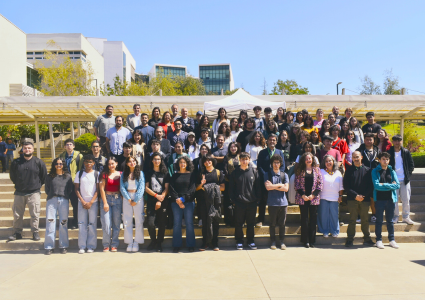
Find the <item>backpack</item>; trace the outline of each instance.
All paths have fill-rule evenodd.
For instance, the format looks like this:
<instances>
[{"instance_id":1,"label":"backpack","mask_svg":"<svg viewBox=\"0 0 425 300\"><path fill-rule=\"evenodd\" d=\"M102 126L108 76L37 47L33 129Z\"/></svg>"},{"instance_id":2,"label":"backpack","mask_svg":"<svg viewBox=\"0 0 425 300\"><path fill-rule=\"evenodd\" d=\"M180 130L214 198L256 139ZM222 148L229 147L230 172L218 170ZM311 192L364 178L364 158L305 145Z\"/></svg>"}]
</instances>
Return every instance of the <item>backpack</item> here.
<instances>
[{"instance_id":1,"label":"backpack","mask_svg":"<svg viewBox=\"0 0 425 300\"><path fill-rule=\"evenodd\" d=\"M285 175L284 172L280 171L280 175L281 183L284 184ZM270 169L268 172L268 179L271 179L272 178L272 174ZM290 183L288 182L287 182L288 184Z\"/></svg>"}]
</instances>

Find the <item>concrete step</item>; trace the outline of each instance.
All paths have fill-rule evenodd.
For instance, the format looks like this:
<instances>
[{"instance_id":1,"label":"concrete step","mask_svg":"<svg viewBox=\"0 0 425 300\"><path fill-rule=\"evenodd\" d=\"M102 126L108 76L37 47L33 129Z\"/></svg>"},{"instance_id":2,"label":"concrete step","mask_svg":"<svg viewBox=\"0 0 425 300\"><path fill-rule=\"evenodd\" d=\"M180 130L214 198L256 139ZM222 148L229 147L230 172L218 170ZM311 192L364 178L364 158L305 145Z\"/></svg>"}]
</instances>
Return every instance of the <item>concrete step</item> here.
<instances>
[{"instance_id":1,"label":"concrete step","mask_svg":"<svg viewBox=\"0 0 425 300\"><path fill-rule=\"evenodd\" d=\"M9 242L4 239L0 240L0 251L14 251L37 250L44 250L44 237L38 242L28 239L24 239L12 242ZM396 234L395 238L398 244L409 243L421 243L425 242L425 233L413 231L415 232L401 232ZM329 246L341 247L342 250L347 248L341 246L345 244L347 236L348 235L341 233L337 238L324 238L320 234L316 238L316 245L320 248ZM221 250L233 250L235 246L235 241L234 236L220 236L218 244ZM289 248L285 251L291 251L291 247L302 247L300 240L300 235L286 235L284 242ZM266 235L255 235L255 242L259 248L268 248L270 245L270 239L268 234ZM172 245L172 237L167 236L162 244L166 251L171 251ZM362 247L363 240L362 236L358 234L354 240L354 245L351 249ZM146 248L150 243L149 235L145 235L145 240L144 244L139 245L141 252L145 253L147 252ZM68 249L76 252L78 249L78 239L70 239L70 245ZM96 251L98 252L102 251L102 239L98 237ZM127 245L124 243L123 238L120 238L120 243L119 247L120 251L125 251ZM197 248L201 246L202 242L202 238L197 236L196 241ZM389 242L387 237L384 233L383 237L383 241L386 245ZM183 248L181 252L185 252L188 250ZM58 241L56 241L56 250L58 247ZM403 245L400 245L402 250Z\"/></svg>"},{"instance_id":2,"label":"concrete step","mask_svg":"<svg viewBox=\"0 0 425 300\"><path fill-rule=\"evenodd\" d=\"M414 186L412 187L411 185L411 191L412 195L420 195L424 196L425 194L425 186L423 185L421 186ZM422 183L424 183L423 181Z\"/></svg>"},{"instance_id":3,"label":"concrete step","mask_svg":"<svg viewBox=\"0 0 425 300\"><path fill-rule=\"evenodd\" d=\"M423 173L414 173L413 175L412 173L411 180L425 180L425 174Z\"/></svg>"},{"instance_id":4,"label":"concrete step","mask_svg":"<svg viewBox=\"0 0 425 300\"><path fill-rule=\"evenodd\" d=\"M9 184L2 184L0 187L0 191L3 192L13 192L12 195L15 191L15 185L11 183ZM41 192L44 193L45 189L45 188L44 184L41 188ZM14 197L10 197L12 198Z\"/></svg>"},{"instance_id":5,"label":"concrete step","mask_svg":"<svg viewBox=\"0 0 425 300\"><path fill-rule=\"evenodd\" d=\"M0 193L0 199L9 199L9 200L14 198L14 191L1 191ZM47 197L47 195L43 192L42 191L40 199L46 199ZM0 189L1 190L1 187Z\"/></svg>"}]
</instances>

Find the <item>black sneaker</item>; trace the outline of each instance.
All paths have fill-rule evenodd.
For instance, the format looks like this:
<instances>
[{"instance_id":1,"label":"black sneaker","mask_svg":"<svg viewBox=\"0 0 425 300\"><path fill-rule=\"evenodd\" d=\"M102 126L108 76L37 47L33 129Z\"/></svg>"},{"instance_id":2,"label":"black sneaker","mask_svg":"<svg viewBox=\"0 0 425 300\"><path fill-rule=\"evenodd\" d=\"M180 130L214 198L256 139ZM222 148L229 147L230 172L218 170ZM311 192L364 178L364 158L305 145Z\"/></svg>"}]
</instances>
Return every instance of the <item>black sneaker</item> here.
<instances>
[{"instance_id":1,"label":"black sneaker","mask_svg":"<svg viewBox=\"0 0 425 300\"><path fill-rule=\"evenodd\" d=\"M255 243L248 243L249 248L252 250L257 250L257 247Z\"/></svg>"},{"instance_id":2,"label":"black sneaker","mask_svg":"<svg viewBox=\"0 0 425 300\"><path fill-rule=\"evenodd\" d=\"M49 255L53 253L54 251L54 249L46 249L45 254L45 255Z\"/></svg>"},{"instance_id":3,"label":"black sneaker","mask_svg":"<svg viewBox=\"0 0 425 300\"><path fill-rule=\"evenodd\" d=\"M304 243L304 247L306 248L310 248L310 244L308 243Z\"/></svg>"},{"instance_id":4,"label":"black sneaker","mask_svg":"<svg viewBox=\"0 0 425 300\"><path fill-rule=\"evenodd\" d=\"M8 237L9 242L10 241L14 241L17 240L22 239L22 235L21 233L17 233L15 232L14 234Z\"/></svg>"},{"instance_id":5,"label":"black sneaker","mask_svg":"<svg viewBox=\"0 0 425 300\"><path fill-rule=\"evenodd\" d=\"M353 246L353 241L349 240L347 240L345 244L345 247L349 247Z\"/></svg>"},{"instance_id":6,"label":"black sneaker","mask_svg":"<svg viewBox=\"0 0 425 300\"><path fill-rule=\"evenodd\" d=\"M239 250L243 250L243 243L237 243L236 245L236 249Z\"/></svg>"},{"instance_id":7,"label":"black sneaker","mask_svg":"<svg viewBox=\"0 0 425 300\"><path fill-rule=\"evenodd\" d=\"M310 244L310 248L316 248L315 244Z\"/></svg>"},{"instance_id":8,"label":"black sneaker","mask_svg":"<svg viewBox=\"0 0 425 300\"><path fill-rule=\"evenodd\" d=\"M155 251L158 252L163 252L162 245L161 243L156 243Z\"/></svg>"},{"instance_id":9,"label":"black sneaker","mask_svg":"<svg viewBox=\"0 0 425 300\"><path fill-rule=\"evenodd\" d=\"M33 235L33 240L35 241L39 241L40 239L39 233L38 232L34 232Z\"/></svg>"},{"instance_id":10,"label":"black sneaker","mask_svg":"<svg viewBox=\"0 0 425 300\"><path fill-rule=\"evenodd\" d=\"M78 227L78 225L76 221L74 219L71 223L70 229L77 229Z\"/></svg>"},{"instance_id":11,"label":"black sneaker","mask_svg":"<svg viewBox=\"0 0 425 300\"><path fill-rule=\"evenodd\" d=\"M66 254L67 252L67 248L61 248L60 251L61 254Z\"/></svg>"},{"instance_id":12,"label":"black sneaker","mask_svg":"<svg viewBox=\"0 0 425 300\"><path fill-rule=\"evenodd\" d=\"M178 253L180 250L180 248L178 247L174 247L173 249L173 253Z\"/></svg>"},{"instance_id":13,"label":"black sneaker","mask_svg":"<svg viewBox=\"0 0 425 300\"><path fill-rule=\"evenodd\" d=\"M365 241L363 244L364 246L368 246L371 247L375 246L375 243L371 240L367 240L369 241Z\"/></svg>"},{"instance_id":14,"label":"black sneaker","mask_svg":"<svg viewBox=\"0 0 425 300\"><path fill-rule=\"evenodd\" d=\"M194 252L195 251L194 247L189 247L188 250L190 252Z\"/></svg>"},{"instance_id":15,"label":"black sneaker","mask_svg":"<svg viewBox=\"0 0 425 300\"><path fill-rule=\"evenodd\" d=\"M151 242L147 248L148 251L153 251L151 250L155 249L156 242L155 241L151 241Z\"/></svg>"}]
</instances>

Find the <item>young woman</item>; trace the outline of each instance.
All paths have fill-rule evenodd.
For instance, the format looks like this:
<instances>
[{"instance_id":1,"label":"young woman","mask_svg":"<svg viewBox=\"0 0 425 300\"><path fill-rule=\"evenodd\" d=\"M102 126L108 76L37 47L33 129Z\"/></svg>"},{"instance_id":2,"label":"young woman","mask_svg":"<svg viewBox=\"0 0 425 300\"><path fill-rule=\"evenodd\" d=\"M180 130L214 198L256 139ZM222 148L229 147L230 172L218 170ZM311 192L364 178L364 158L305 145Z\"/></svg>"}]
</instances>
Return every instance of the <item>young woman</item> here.
<instances>
[{"instance_id":1,"label":"young woman","mask_svg":"<svg viewBox=\"0 0 425 300\"><path fill-rule=\"evenodd\" d=\"M381 152L388 152L392 145L391 140L390 142L388 134L384 129L380 129L380 130L378 133L378 137L379 138L375 139L375 144Z\"/></svg>"},{"instance_id":2,"label":"young woman","mask_svg":"<svg viewBox=\"0 0 425 300\"><path fill-rule=\"evenodd\" d=\"M229 187L230 175L240 164L239 159L240 149L239 145L235 142L231 142L228 147L228 152L223 161L224 168L225 184L224 199L223 203L224 211L224 221L227 226L234 227L234 220L231 213L233 209L231 201L230 202Z\"/></svg>"},{"instance_id":3,"label":"young woman","mask_svg":"<svg viewBox=\"0 0 425 300\"><path fill-rule=\"evenodd\" d=\"M279 129L278 127L279 132L283 130L287 131L289 135L290 131L291 133L292 126L294 125L293 118L294 120L294 116L292 112L291 111L287 111L285 116L286 122L283 122L285 123L279 125Z\"/></svg>"},{"instance_id":4,"label":"young woman","mask_svg":"<svg viewBox=\"0 0 425 300\"><path fill-rule=\"evenodd\" d=\"M317 108L316 115L316 120L314 120L314 126L319 130L321 129L323 121L324 121L324 114L323 110L319 108L318 110Z\"/></svg>"},{"instance_id":5,"label":"young woman","mask_svg":"<svg viewBox=\"0 0 425 300\"><path fill-rule=\"evenodd\" d=\"M364 142L364 137L363 132L358 121L355 117L351 117L349 122L349 126L352 131L353 129L353 131L355 135L356 142L363 144Z\"/></svg>"},{"instance_id":6,"label":"young woman","mask_svg":"<svg viewBox=\"0 0 425 300\"><path fill-rule=\"evenodd\" d=\"M238 138L239 133L243 131L240 126L237 118L232 118L230 121L230 130L232 141L232 142L236 142L237 136Z\"/></svg>"},{"instance_id":7,"label":"young woman","mask_svg":"<svg viewBox=\"0 0 425 300\"><path fill-rule=\"evenodd\" d=\"M331 127L336 124L336 116L333 114L329 114L328 117L328 119L330 126Z\"/></svg>"},{"instance_id":8,"label":"young woman","mask_svg":"<svg viewBox=\"0 0 425 300\"><path fill-rule=\"evenodd\" d=\"M60 253L66 254L69 246L68 233L69 199L74 187L71 175L68 172L66 162L60 158L55 158L52 163L49 175L46 177L45 186L45 192L47 196L46 213L46 228L44 246L46 255L50 255L54 250L55 246L56 228L56 217L58 214L60 220L59 231L59 243Z\"/></svg>"},{"instance_id":9,"label":"young woman","mask_svg":"<svg viewBox=\"0 0 425 300\"><path fill-rule=\"evenodd\" d=\"M229 126L226 122L222 122L224 123L221 123L218 130L218 134L222 134L225 137L224 146L227 149L231 141L232 143L232 138L231 134L230 125ZM215 146L217 145L216 143Z\"/></svg>"},{"instance_id":10,"label":"young woman","mask_svg":"<svg viewBox=\"0 0 425 300\"><path fill-rule=\"evenodd\" d=\"M285 166L288 171L291 166L292 166L293 162L294 161L291 161L290 155L291 143L290 145L288 134L286 130L281 130L278 139L278 143L276 144L276 148L282 151L284 155L285 159Z\"/></svg>"},{"instance_id":11,"label":"young woman","mask_svg":"<svg viewBox=\"0 0 425 300\"><path fill-rule=\"evenodd\" d=\"M174 218L173 233L173 252L178 253L182 245L182 220L184 214L184 218L186 227L186 245L188 248L189 252L193 252L195 245L195 237L193 220L195 205L194 199L195 187L195 179L193 171L193 165L188 157L183 156L178 159L179 171L173 174L170 183L170 190L171 206Z\"/></svg>"},{"instance_id":12,"label":"young woman","mask_svg":"<svg viewBox=\"0 0 425 300\"><path fill-rule=\"evenodd\" d=\"M192 161L199 156L199 148L197 143L196 142L195 134L192 132L190 132L185 142L185 145L184 150L189 156Z\"/></svg>"},{"instance_id":13,"label":"young woman","mask_svg":"<svg viewBox=\"0 0 425 300\"><path fill-rule=\"evenodd\" d=\"M146 174L146 179L145 190L148 195L147 200L147 209L146 209L148 225L148 231L150 236L151 242L147 249L150 250L154 250L158 252L162 252L162 243L164 239L167 215L166 211L168 203L168 196L170 178L166 166L160 153L156 152L151 155L151 162L149 170ZM157 235L155 226L159 227Z\"/></svg>"},{"instance_id":14,"label":"young woman","mask_svg":"<svg viewBox=\"0 0 425 300\"><path fill-rule=\"evenodd\" d=\"M215 135L219 134L218 133L219 126L224 122L226 122L229 126L230 124L230 122L227 116L227 113L225 109L226 108L220 107L217 114L217 118L214 120L212 128Z\"/></svg>"},{"instance_id":15,"label":"young woman","mask_svg":"<svg viewBox=\"0 0 425 300\"><path fill-rule=\"evenodd\" d=\"M341 131L339 135L339 137L345 140L348 133L349 129L348 121L342 121L344 122L340 123Z\"/></svg>"},{"instance_id":16,"label":"young woman","mask_svg":"<svg viewBox=\"0 0 425 300\"><path fill-rule=\"evenodd\" d=\"M207 128L208 130L208 136L210 139L212 144L214 144L215 140L215 136L213 130L210 129L211 126L209 121L209 117L205 115L201 117L200 124L195 130L196 141L197 139L198 141L201 137L201 135L202 129ZM200 144L199 142L198 144Z\"/></svg>"},{"instance_id":17,"label":"young woman","mask_svg":"<svg viewBox=\"0 0 425 300\"><path fill-rule=\"evenodd\" d=\"M298 125L302 126L304 125L303 122L304 117L302 112L300 111L298 111L296 115L295 121L293 122L300 124Z\"/></svg>"},{"instance_id":18,"label":"young woman","mask_svg":"<svg viewBox=\"0 0 425 300\"><path fill-rule=\"evenodd\" d=\"M291 131L289 135L289 140L291 143L291 145L294 145L299 143L299 134L301 131L301 127L298 123L294 123L292 127L291 126Z\"/></svg>"},{"instance_id":19,"label":"young woman","mask_svg":"<svg viewBox=\"0 0 425 300\"><path fill-rule=\"evenodd\" d=\"M245 152L249 153L253 164L253 167L256 168L258 155L260 151L266 148L266 141L262 133L258 131L254 133L250 139L249 143L246 147Z\"/></svg>"},{"instance_id":20,"label":"young woman","mask_svg":"<svg viewBox=\"0 0 425 300\"><path fill-rule=\"evenodd\" d=\"M330 126L331 128L329 120L323 120L321 130L320 128L319 134L321 141L325 135L330 135Z\"/></svg>"},{"instance_id":21,"label":"young woman","mask_svg":"<svg viewBox=\"0 0 425 300\"><path fill-rule=\"evenodd\" d=\"M285 112L282 106L277 109L277 113L276 115L273 119L277 124L279 126L285 122L286 120Z\"/></svg>"},{"instance_id":22,"label":"young woman","mask_svg":"<svg viewBox=\"0 0 425 300\"><path fill-rule=\"evenodd\" d=\"M121 176L120 183L120 189L123 199L123 212L124 234L124 243L128 244L127 252L137 252L139 249L139 244L144 244L144 231L143 227L144 215L144 201L143 196L145 188L145 182L144 173L140 170L140 166L138 165L137 160L134 156L131 155L126 158L124 171ZM135 221L135 237L133 241L133 214Z\"/></svg>"},{"instance_id":23,"label":"young woman","mask_svg":"<svg viewBox=\"0 0 425 300\"><path fill-rule=\"evenodd\" d=\"M145 158L146 144L145 144L143 136L141 130L138 129L133 132L133 136L129 141L133 146L132 154L136 157L138 163L142 168Z\"/></svg>"},{"instance_id":24,"label":"young woman","mask_svg":"<svg viewBox=\"0 0 425 300\"><path fill-rule=\"evenodd\" d=\"M349 152L349 148L348 147L347 142L339 137L340 131L340 127L337 125L335 125L331 127L330 132L334 140L332 144L332 148L339 151L342 159L342 162L345 163L345 158L347 153Z\"/></svg>"},{"instance_id":25,"label":"young woman","mask_svg":"<svg viewBox=\"0 0 425 300\"><path fill-rule=\"evenodd\" d=\"M197 193L197 199L203 223L202 231L203 237L202 245L199 251L205 251L210 245L214 251L219 251L218 242L219 222L216 218L212 218L209 213L212 206L219 215L221 202L220 195L216 195L214 199L210 199L211 193L207 191L206 186L208 186L208 191L219 186L221 192L225 190L224 177L224 173L216 169L215 170L216 161L212 155L209 154L201 158L204 168L198 176L196 190L200 193Z\"/></svg>"},{"instance_id":26,"label":"young woman","mask_svg":"<svg viewBox=\"0 0 425 300\"><path fill-rule=\"evenodd\" d=\"M304 153L303 150L304 146L308 141L309 143L310 135L308 132L301 130L299 134L298 141L300 142L297 144L292 144L292 151L293 151L292 155L296 156L294 157L300 156Z\"/></svg>"},{"instance_id":27,"label":"young woman","mask_svg":"<svg viewBox=\"0 0 425 300\"><path fill-rule=\"evenodd\" d=\"M319 132L317 128L314 126L314 122L312 117L310 115L306 115L304 118L303 122L304 124L301 128L301 130L307 131L310 134L314 131L318 133Z\"/></svg>"},{"instance_id":28,"label":"young woman","mask_svg":"<svg viewBox=\"0 0 425 300\"><path fill-rule=\"evenodd\" d=\"M319 149L320 151L323 147L323 145L320 140L320 137L318 133L319 132L313 131L310 134L310 140L311 142L314 146L316 149L316 153Z\"/></svg>"},{"instance_id":29,"label":"young woman","mask_svg":"<svg viewBox=\"0 0 425 300\"><path fill-rule=\"evenodd\" d=\"M361 144L355 140L357 139L356 138L353 130L349 130L346 137L346 141L348 145L349 149L349 151L346 155L346 164L348 165L352 165L352 154L359 148Z\"/></svg>"},{"instance_id":30,"label":"young woman","mask_svg":"<svg viewBox=\"0 0 425 300\"><path fill-rule=\"evenodd\" d=\"M148 121L148 125L154 128L156 128L161 121L160 114L161 112L159 107L154 107L152 111L152 118Z\"/></svg>"},{"instance_id":31,"label":"young woman","mask_svg":"<svg viewBox=\"0 0 425 300\"><path fill-rule=\"evenodd\" d=\"M164 131L164 135L163 138L167 138L168 133L175 130L173 119L170 112L166 111L163 115L162 117L162 121L157 125L163 127Z\"/></svg>"},{"instance_id":32,"label":"young woman","mask_svg":"<svg viewBox=\"0 0 425 300\"><path fill-rule=\"evenodd\" d=\"M110 156L107 161L106 166L101 173L99 186L101 198L100 207L100 216L102 225L103 237L102 243L103 245L103 252L107 252L110 250L116 252L119 245L119 234L121 221L122 203L122 198L120 192L120 182L121 172L117 171L118 163L115 157Z\"/></svg>"},{"instance_id":33,"label":"young woman","mask_svg":"<svg viewBox=\"0 0 425 300\"><path fill-rule=\"evenodd\" d=\"M263 135L266 140L267 140L269 135L272 133L278 135L279 135L278 128L278 127L277 123L273 120L269 120L267 124L266 123L266 128L267 129L263 130Z\"/></svg>"},{"instance_id":34,"label":"young woman","mask_svg":"<svg viewBox=\"0 0 425 300\"><path fill-rule=\"evenodd\" d=\"M320 170L315 162L312 153L304 153L301 157L298 165L295 171L295 188L296 192L295 199L295 203L299 205L301 216L301 241L306 248L315 248L317 216L317 209L320 203L320 193L323 188L323 179Z\"/></svg>"},{"instance_id":35,"label":"young woman","mask_svg":"<svg viewBox=\"0 0 425 300\"><path fill-rule=\"evenodd\" d=\"M239 116L237 120L238 122L239 128L243 128L245 120L248 119L248 115L247 110L240 110Z\"/></svg>"},{"instance_id":36,"label":"young woman","mask_svg":"<svg viewBox=\"0 0 425 300\"><path fill-rule=\"evenodd\" d=\"M323 188L320 194L320 203L318 211L318 231L323 233L323 237L327 238L330 234L334 237L338 237L340 231L340 227L338 219L339 213L339 205L342 201L342 195L344 191L343 184L343 177L338 169L338 165L334 157L326 154L322 160L321 169L320 171L323 179Z\"/></svg>"},{"instance_id":37,"label":"young woman","mask_svg":"<svg viewBox=\"0 0 425 300\"><path fill-rule=\"evenodd\" d=\"M309 153L313 154L314 160L317 166L319 166L319 161L317 157L316 156L316 150L313 144L312 143L307 141L307 142L304 143L302 149L302 153L299 155L298 156L296 160L295 159L295 164L298 165L302 155L309 152Z\"/></svg>"}]
</instances>

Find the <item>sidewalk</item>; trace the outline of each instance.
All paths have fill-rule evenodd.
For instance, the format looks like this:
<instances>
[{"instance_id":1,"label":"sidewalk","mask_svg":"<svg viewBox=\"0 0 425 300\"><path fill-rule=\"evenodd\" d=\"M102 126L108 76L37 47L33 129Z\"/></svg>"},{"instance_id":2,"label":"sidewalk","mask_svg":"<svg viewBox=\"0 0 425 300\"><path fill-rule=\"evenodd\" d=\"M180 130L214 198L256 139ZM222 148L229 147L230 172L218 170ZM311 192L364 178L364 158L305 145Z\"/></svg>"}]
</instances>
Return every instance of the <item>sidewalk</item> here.
<instances>
[{"instance_id":1,"label":"sidewalk","mask_svg":"<svg viewBox=\"0 0 425 300\"><path fill-rule=\"evenodd\" d=\"M0 291L2 299L44 299L48 297L64 299L79 299L83 294L86 299L281 299L285 298L302 299L404 299L425 299L425 244L400 244L400 249L396 250L388 247L384 250L373 248L354 247L350 249L339 247L309 249L290 247L286 251L265 249L239 251L231 249L217 252L212 251L174 254L169 252L159 253L103 253L99 251L92 254L81 255L74 253L63 255L55 253L50 256L44 256L42 251L32 252L0 252Z\"/></svg>"}]
</instances>

